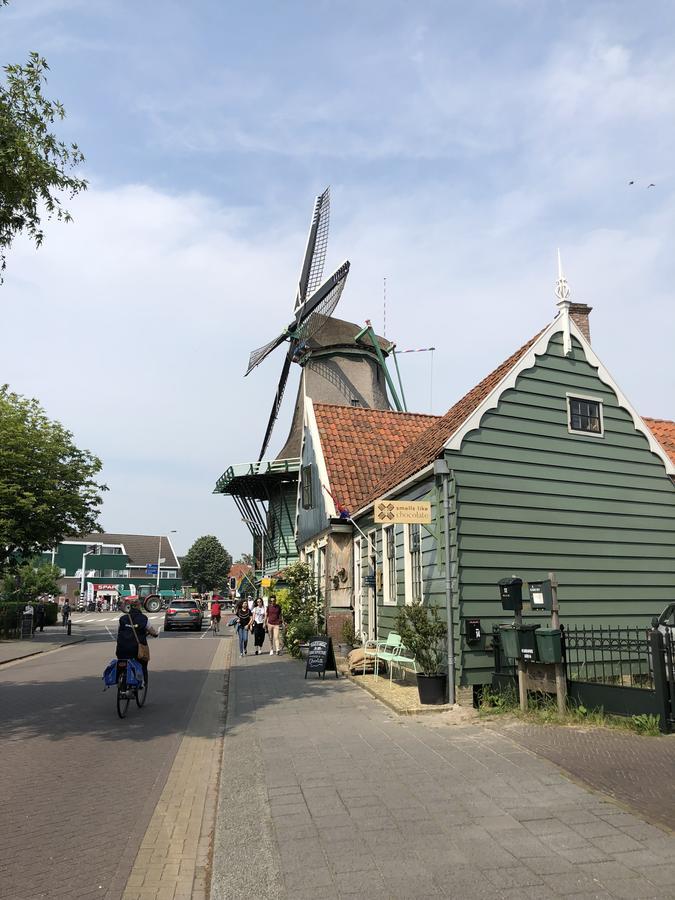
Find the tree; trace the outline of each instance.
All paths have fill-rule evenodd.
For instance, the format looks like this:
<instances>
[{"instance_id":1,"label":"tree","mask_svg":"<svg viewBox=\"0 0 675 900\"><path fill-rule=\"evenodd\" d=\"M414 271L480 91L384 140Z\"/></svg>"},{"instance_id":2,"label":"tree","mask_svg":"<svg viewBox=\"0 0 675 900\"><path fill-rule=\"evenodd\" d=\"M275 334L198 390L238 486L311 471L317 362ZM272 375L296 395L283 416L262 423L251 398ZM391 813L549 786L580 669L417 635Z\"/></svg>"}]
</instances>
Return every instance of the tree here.
<instances>
[{"instance_id":1,"label":"tree","mask_svg":"<svg viewBox=\"0 0 675 900\"><path fill-rule=\"evenodd\" d=\"M13 573L6 573L2 581L2 597L7 601L19 601L26 602L34 600L44 594L59 595L58 579L61 573L59 567L48 564L36 566L32 561L21 564Z\"/></svg>"},{"instance_id":2,"label":"tree","mask_svg":"<svg viewBox=\"0 0 675 900\"><path fill-rule=\"evenodd\" d=\"M26 232L39 248L44 237L41 216L71 222L71 214L63 207L61 195L65 194L71 199L87 187L87 182L71 174L72 170L84 161L84 157L75 142L69 145L59 140L50 129L54 122L65 118L65 109L58 100L49 100L43 94L48 64L44 58L33 51L25 65L13 64L4 66L5 83L0 85L0 284L6 264L5 253L18 233ZM0 6L6 5L6 0L0 0Z\"/></svg>"},{"instance_id":3,"label":"tree","mask_svg":"<svg viewBox=\"0 0 675 900\"><path fill-rule=\"evenodd\" d=\"M247 553L241 553L239 559L235 561L237 563L249 566L254 569L255 564L255 560L253 554Z\"/></svg>"},{"instance_id":4,"label":"tree","mask_svg":"<svg viewBox=\"0 0 675 900\"><path fill-rule=\"evenodd\" d=\"M232 557L215 536L211 535L199 537L192 545L183 559L181 569L183 580L197 588L200 593L224 587L232 564Z\"/></svg>"},{"instance_id":5,"label":"tree","mask_svg":"<svg viewBox=\"0 0 675 900\"><path fill-rule=\"evenodd\" d=\"M106 486L97 482L95 477L102 467L101 461L87 451L79 450L72 441L72 434L59 423L49 419L36 400L29 400L9 391L5 384L0 389L0 572L57 544L66 537L92 532L98 529L98 509L102 502L101 492L107 490Z\"/></svg>"}]
</instances>

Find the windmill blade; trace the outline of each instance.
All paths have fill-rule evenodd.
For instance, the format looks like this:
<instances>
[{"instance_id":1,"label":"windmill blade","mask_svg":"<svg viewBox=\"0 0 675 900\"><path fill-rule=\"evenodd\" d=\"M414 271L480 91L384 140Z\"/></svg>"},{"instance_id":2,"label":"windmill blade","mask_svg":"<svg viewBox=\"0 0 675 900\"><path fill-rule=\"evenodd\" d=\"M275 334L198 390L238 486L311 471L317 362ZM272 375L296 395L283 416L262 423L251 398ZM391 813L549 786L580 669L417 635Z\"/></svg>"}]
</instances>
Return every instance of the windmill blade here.
<instances>
[{"instance_id":1,"label":"windmill blade","mask_svg":"<svg viewBox=\"0 0 675 900\"><path fill-rule=\"evenodd\" d=\"M259 454L258 461L262 459L267 448L281 405L285 389L292 360L292 345L286 356L271 411L261 449Z\"/></svg>"},{"instance_id":2,"label":"windmill blade","mask_svg":"<svg viewBox=\"0 0 675 900\"><path fill-rule=\"evenodd\" d=\"M288 336L285 331L276 338L265 345L251 352L245 376L247 375L258 365L278 346L286 340Z\"/></svg>"},{"instance_id":3,"label":"windmill blade","mask_svg":"<svg viewBox=\"0 0 675 900\"><path fill-rule=\"evenodd\" d=\"M345 286L350 264L348 261L342 264L307 302L301 312L294 337L296 341L307 341L322 328L337 306Z\"/></svg>"},{"instance_id":4,"label":"windmill blade","mask_svg":"<svg viewBox=\"0 0 675 900\"><path fill-rule=\"evenodd\" d=\"M314 293L322 278L327 247L330 213L330 187L327 187L323 193L316 197L306 248L297 291L294 313L300 308L306 299Z\"/></svg>"}]
</instances>

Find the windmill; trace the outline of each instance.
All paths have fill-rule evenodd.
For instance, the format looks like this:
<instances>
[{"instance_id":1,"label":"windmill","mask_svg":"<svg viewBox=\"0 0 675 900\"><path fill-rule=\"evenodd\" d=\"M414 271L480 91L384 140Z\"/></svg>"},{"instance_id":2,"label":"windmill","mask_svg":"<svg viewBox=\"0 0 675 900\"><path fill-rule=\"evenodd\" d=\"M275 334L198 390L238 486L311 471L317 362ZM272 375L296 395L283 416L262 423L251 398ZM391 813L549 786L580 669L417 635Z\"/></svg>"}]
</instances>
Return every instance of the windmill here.
<instances>
[{"instance_id":1,"label":"windmill","mask_svg":"<svg viewBox=\"0 0 675 900\"><path fill-rule=\"evenodd\" d=\"M258 459L261 460L267 448L281 405L292 362L302 357L307 342L323 328L337 306L344 288L350 265L348 261L343 262L327 280L322 281L327 246L330 212L330 187L316 198L293 310L293 319L276 338L251 353L245 376L255 368L281 344L289 342L270 415Z\"/></svg>"}]
</instances>

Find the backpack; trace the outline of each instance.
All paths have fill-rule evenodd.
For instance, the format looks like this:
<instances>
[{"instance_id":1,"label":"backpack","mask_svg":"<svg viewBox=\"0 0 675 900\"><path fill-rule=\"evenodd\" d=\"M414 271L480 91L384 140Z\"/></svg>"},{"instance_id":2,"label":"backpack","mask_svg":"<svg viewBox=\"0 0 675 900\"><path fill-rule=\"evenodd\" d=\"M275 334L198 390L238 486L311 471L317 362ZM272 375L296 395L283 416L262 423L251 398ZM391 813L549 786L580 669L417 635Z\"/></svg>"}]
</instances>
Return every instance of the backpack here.
<instances>
[{"instance_id":1,"label":"backpack","mask_svg":"<svg viewBox=\"0 0 675 900\"><path fill-rule=\"evenodd\" d=\"M104 690L109 687L114 686L117 682L117 659L113 659L105 669L102 678L104 680L105 686Z\"/></svg>"}]
</instances>

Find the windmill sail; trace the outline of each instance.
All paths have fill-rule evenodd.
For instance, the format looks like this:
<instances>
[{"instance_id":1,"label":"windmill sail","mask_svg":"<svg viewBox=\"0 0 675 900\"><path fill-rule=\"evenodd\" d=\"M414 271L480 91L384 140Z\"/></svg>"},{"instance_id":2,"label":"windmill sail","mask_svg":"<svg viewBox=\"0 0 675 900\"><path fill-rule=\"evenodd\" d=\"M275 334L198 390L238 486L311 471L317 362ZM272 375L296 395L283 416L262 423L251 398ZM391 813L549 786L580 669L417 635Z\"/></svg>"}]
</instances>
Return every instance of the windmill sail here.
<instances>
[{"instance_id":1,"label":"windmill sail","mask_svg":"<svg viewBox=\"0 0 675 900\"><path fill-rule=\"evenodd\" d=\"M285 359L270 415L258 459L259 462L263 457L269 443L274 425L278 416L284 393L292 360L292 347L290 347Z\"/></svg>"},{"instance_id":2,"label":"windmill sail","mask_svg":"<svg viewBox=\"0 0 675 900\"><path fill-rule=\"evenodd\" d=\"M272 341L261 347L251 352L249 359L248 366L245 375L247 375L258 365L278 346L287 338L287 334L284 332Z\"/></svg>"},{"instance_id":3,"label":"windmill sail","mask_svg":"<svg viewBox=\"0 0 675 900\"><path fill-rule=\"evenodd\" d=\"M307 297L312 295L321 282L327 248L330 214L330 189L328 186L323 193L316 197L313 215L307 242L295 303L294 313L300 308L305 301Z\"/></svg>"},{"instance_id":4,"label":"windmill sail","mask_svg":"<svg viewBox=\"0 0 675 900\"><path fill-rule=\"evenodd\" d=\"M337 306L346 283L346 279L350 266L349 262L344 262L306 304L303 313L303 317L296 332L298 340L307 341L322 328Z\"/></svg>"}]
</instances>

